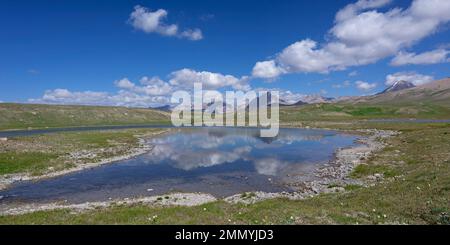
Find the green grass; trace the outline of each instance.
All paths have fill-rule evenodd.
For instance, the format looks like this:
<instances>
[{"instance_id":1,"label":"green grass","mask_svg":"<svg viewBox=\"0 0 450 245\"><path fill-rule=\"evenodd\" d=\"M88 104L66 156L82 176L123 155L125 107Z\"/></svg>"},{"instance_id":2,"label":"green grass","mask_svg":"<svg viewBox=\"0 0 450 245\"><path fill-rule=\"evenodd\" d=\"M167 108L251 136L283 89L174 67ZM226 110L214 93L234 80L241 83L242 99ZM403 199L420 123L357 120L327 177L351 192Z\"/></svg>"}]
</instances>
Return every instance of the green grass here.
<instances>
[{"instance_id":1,"label":"green grass","mask_svg":"<svg viewBox=\"0 0 450 245\"><path fill-rule=\"evenodd\" d=\"M347 185L343 188L347 191L352 191L357 190L364 187L360 186L361 185L355 185L349 184L351 185Z\"/></svg>"},{"instance_id":2,"label":"green grass","mask_svg":"<svg viewBox=\"0 0 450 245\"><path fill-rule=\"evenodd\" d=\"M362 178L375 173L390 173L385 181L374 186L366 188L352 185L343 187L348 191L344 193L323 194L313 198L299 201L292 201L284 199L269 200L250 205L238 204L230 204L220 201L196 207L155 207L143 205L118 206L79 213L74 213L69 210L62 210L39 212L15 216L0 216L0 224L358 224L449 224L450 200L450 139L450 126L442 125L411 125L399 135L387 140L388 147L369 159L362 169L357 168L353 176ZM401 127L401 125L393 125L389 127Z\"/></svg>"},{"instance_id":3,"label":"green grass","mask_svg":"<svg viewBox=\"0 0 450 245\"><path fill-rule=\"evenodd\" d=\"M151 124L166 124L170 123L170 116L168 113L149 109L144 109L117 107L83 106L47 105L17 104L12 104L0 103L0 130L23 129L31 128L64 127L98 126L105 125L128 125Z\"/></svg>"},{"instance_id":4,"label":"green grass","mask_svg":"<svg viewBox=\"0 0 450 245\"><path fill-rule=\"evenodd\" d=\"M383 115L384 112L382 108L378 107L363 107L361 108L357 108L353 110L350 111L350 114L354 116L374 116Z\"/></svg>"},{"instance_id":5,"label":"green grass","mask_svg":"<svg viewBox=\"0 0 450 245\"><path fill-rule=\"evenodd\" d=\"M37 172L43 169L50 167L51 165L50 163L56 159L57 159L58 155L54 154L38 152L8 152L4 153L0 153L0 174L9 174L23 172Z\"/></svg>"},{"instance_id":6,"label":"green grass","mask_svg":"<svg viewBox=\"0 0 450 245\"><path fill-rule=\"evenodd\" d=\"M317 104L294 107L282 107L280 110L280 119L282 123L298 122L305 121L350 121L368 119L385 119L408 118L437 119L450 119L450 107L448 106L427 103L405 104L399 104L395 105L385 104L370 105L366 104L352 104L336 103L334 104Z\"/></svg>"},{"instance_id":7,"label":"green grass","mask_svg":"<svg viewBox=\"0 0 450 245\"><path fill-rule=\"evenodd\" d=\"M41 175L51 171L56 171L69 168L79 164L90 163L94 163L106 158L109 158L126 154L134 147L138 146L138 136L159 132L163 129L135 129L94 131L66 132L11 138L4 142L0 142L0 175L22 173L28 173L34 175ZM71 155L71 153L87 152L94 153L95 156L74 159Z\"/></svg>"},{"instance_id":8,"label":"green grass","mask_svg":"<svg viewBox=\"0 0 450 245\"><path fill-rule=\"evenodd\" d=\"M351 177L358 178L371 175L378 173L378 174L382 174L386 177L393 177L399 174L399 172L394 169L390 166L384 165L358 165L354 170L351 175Z\"/></svg>"},{"instance_id":9,"label":"green grass","mask_svg":"<svg viewBox=\"0 0 450 245\"><path fill-rule=\"evenodd\" d=\"M68 140L76 142L79 144L83 144L88 145L91 147L98 148L111 146L112 143L120 141L121 144L136 144L136 137L132 134L138 131L95 131L93 132L81 132L69 133L65 134L65 140Z\"/></svg>"}]
</instances>

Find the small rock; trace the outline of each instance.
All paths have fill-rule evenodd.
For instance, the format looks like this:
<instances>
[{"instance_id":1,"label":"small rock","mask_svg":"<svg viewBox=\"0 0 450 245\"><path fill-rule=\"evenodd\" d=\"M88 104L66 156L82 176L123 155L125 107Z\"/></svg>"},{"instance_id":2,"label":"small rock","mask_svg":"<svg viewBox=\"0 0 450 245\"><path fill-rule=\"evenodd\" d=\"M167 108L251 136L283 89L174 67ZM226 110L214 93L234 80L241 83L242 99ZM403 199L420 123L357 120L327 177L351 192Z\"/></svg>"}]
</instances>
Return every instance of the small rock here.
<instances>
[{"instance_id":1,"label":"small rock","mask_svg":"<svg viewBox=\"0 0 450 245\"><path fill-rule=\"evenodd\" d=\"M368 180L373 181L382 181L384 179L384 175L382 174L376 173L378 174L371 175L367 177Z\"/></svg>"},{"instance_id":2,"label":"small rock","mask_svg":"<svg viewBox=\"0 0 450 245\"><path fill-rule=\"evenodd\" d=\"M2 137L1 139L0 137L0 141L8 141L8 138L4 137Z\"/></svg>"},{"instance_id":3,"label":"small rock","mask_svg":"<svg viewBox=\"0 0 450 245\"><path fill-rule=\"evenodd\" d=\"M373 175L369 175L371 176L367 176L367 179L371 181L375 181L378 179Z\"/></svg>"},{"instance_id":4,"label":"small rock","mask_svg":"<svg viewBox=\"0 0 450 245\"><path fill-rule=\"evenodd\" d=\"M380 180L384 178L382 174L376 173L378 174L374 174L374 177L378 180Z\"/></svg>"}]
</instances>

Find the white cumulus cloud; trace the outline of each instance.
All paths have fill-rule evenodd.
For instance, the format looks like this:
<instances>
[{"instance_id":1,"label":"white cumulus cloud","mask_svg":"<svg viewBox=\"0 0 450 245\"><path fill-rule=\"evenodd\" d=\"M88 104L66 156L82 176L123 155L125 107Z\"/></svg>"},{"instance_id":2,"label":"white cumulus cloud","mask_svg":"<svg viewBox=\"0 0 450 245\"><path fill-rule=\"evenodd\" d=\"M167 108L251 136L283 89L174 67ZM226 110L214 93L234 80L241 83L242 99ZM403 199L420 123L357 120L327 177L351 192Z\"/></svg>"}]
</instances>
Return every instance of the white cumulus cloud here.
<instances>
[{"instance_id":1,"label":"white cumulus cloud","mask_svg":"<svg viewBox=\"0 0 450 245\"><path fill-rule=\"evenodd\" d=\"M133 83L127 78L123 78L123 79L116 81L115 84L118 88L127 89L133 89L136 85Z\"/></svg>"},{"instance_id":2,"label":"white cumulus cloud","mask_svg":"<svg viewBox=\"0 0 450 245\"><path fill-rule=\"evenodd\" d=\"M150 96L148 95L135 93L130 91L122 90L115 94L111 94L106 92L84 91L70 91L66 89L56 89L52 90L47 90L41 98L35 99L30 99L27 101L31 103L54 104L83 105L117 106L136 107L144 107L155 106L168 103L169 101L167 97L161 96Z\"/></svg>"},{"instance_id":3,"label":"white cumulus cloud","mask_svg":"<svg viewBox=\"0 0 450 245\"><path fill-rule=\"evenodd\" d=\"M385 84L388 86L392 85L396 82L401 81L405 81L410 82L417 86L425 84L430 82L434 80L434 76L425 75L414 72L400 72L392 74L386 76L386 79Z\"/></svg>"},{"instance_id":4,"label":"white cumulus cloud","mask_svg":"<svg viewBox=\"0 0 450 245\"><path fill-rule=\"evenodd\" d=\"M189 29L184 31L179 35L182 37L184 37L191 40L195 41L203 39L203 34L201 30L197 28L195 29Z\"/></svg>"},{"instance_id":5,"label":"white cumulus cloud","mask_svg":"<svg viewBox=\"0 0 450 245\"><path fill-rule=\"evenodd\" d=\"M155 96L160 95L162 96L167 95L172 92L172 86L157 77L148 78L150 77L144 77L140 79L141 85L137 85L126 78L116 81L115 84L118 88L136 93L140 94L151 95Z\"/></svg>"},{"instance_id":6,"label":"white cumulus cloud","mask_svg":"<svg viewBox=\"0 0 450 245\"><path fill-rule=\"evenodd\" d=\"M183 69L171 73L169 76L170 80L166 82L158 77L150 77L144 76L136 83L127 78L125 78L115 81L114 84L118 89L116 93L85 91L71 91L67 89L61 89L47 90L41 98L27 100L32 103L59 104L94 105L119 106L136 107L149 107L170 104L171 94L177 90L193 90L193 83L202 83L205 90L209 89L232 88L236 90L246 91L250 89L248 82L248 77L237 78L231 75L226 75L205 71L200 72L189 69Z\"/></svg>"},{"instance_id":7,"label":"white cumulus cloud","mask_svg":"<svg viewBox=\"0 0 450 245\"><path fill-rule=\"evenodd\" d=\"M356 15L359 11L361 11L369 9L379 8L384 6L392 2L392 0L359 0L358 2L351 4L347 5L336 14L336 21L343 21L347 19L349 19Z\"/></svg>"},{"instance_id":8,"label":"white cumulus cloud","mask_svg":"<svg viewBox=\"0 0 450 245\"><path fill-rule=\"evenodd\" d=\"M351 85L351 82L347 80L342 83L340 84L333 84L332 87L338 89L340 89L348 87Z\"/></svg>"},{"instance_id":9,"label":"white cumulus cloud","mask_svg":"<svg viewBox=\"0 0 450 245\"><path fill-rule=\"evenodd\" d=\"M366 92L371 90L377 87L377 84L375 83L370 83L363 81L356 81L355 84L358 89L362 91L365 91Z\"/></svg>"},{"instance_id":10,"label":"white cumulus cloud","mask_svg":"<svg viewBox=\"0 0 450 245\"><path fill-rule=\"evenodd\" d=\"M407 9L394 8L382 13L378 8L385 6L392 1L384 0L359 0L358 2L348 5L337 13L334 25L329 32L329 41L322 44L310 39L301 40L292 44L279 53L274 59L266 62L270 62L269 70L281 70L287 73L307 73L311 72L318 73L326 73L331 71L342 70L354 66L367 65L396 54L406 48L410 47L424 38L436 32L438 28L450 20L450 0L414 0ZM272 72L258 72L255 77L267 78L266 74L278 75ZM262 65L257 62L258 67Z\"/></svg>"},{"instance_id":11,"label":"white cumulus cloud","mask_svg":"<svg viewBox=\"0 0 450 245\"><path fill-rule=\"evenodd\" d=\"M204 89L216 89L226 87L231 87L238 90L249 90L250 88L247 82L248 78L244 77L240 79L234 76L230 75L224 75L219 73L215 73L206 71L197 71L190 69L182 69L171 73L169 83L173 86L184 88L192 88L194 83L202 83Z\"/></svg>"},{"instance_id":12,"label":"white cumulus cloud","mask_svg":"<svg viewBox=\"0 0 450 245\"><path fill-rule=\"evenodd\" d=\"M203 35L201 29L188 29L180 32L178 25L174 24L168 24L164 22L167 17L168 13L165 9L160 9L153 12L147 8L142 6L136 5L133 11L130 15L129 22L135 29L140 30L147 33L157 33L161 35L168 36L175 36L180 38L184 38L195 41L203 39Z\"/></svg>"},{"instance_id":13,"label":"white cumulus cloud","mask_svg":"<svg viewBox=\"0 0 450 245\"><path fill-rule=\"evenodd\" d=\"M252 74L255 77L263 78L268 79L272 79L277 77L283 73L284 73L283 68L277 67L276 62L272 60L270 61L257 62L253 69Z\"/></svg>"},{"instance_id":14,"label":"white cumulus cloud","mask_svg":"<svg viewBox=\"0 0 450 245\"><path fill-rule=\"evenodd\" d=\"M391 65L395 66L410 65L431 64L435 64L449 62L450 60L449 58L447 58L450 53L450 51L445 49L438 49L434 50L418 54L414 53L403 52L399 52L396 56L391 62Z\"/></svg>"}]
</instances>

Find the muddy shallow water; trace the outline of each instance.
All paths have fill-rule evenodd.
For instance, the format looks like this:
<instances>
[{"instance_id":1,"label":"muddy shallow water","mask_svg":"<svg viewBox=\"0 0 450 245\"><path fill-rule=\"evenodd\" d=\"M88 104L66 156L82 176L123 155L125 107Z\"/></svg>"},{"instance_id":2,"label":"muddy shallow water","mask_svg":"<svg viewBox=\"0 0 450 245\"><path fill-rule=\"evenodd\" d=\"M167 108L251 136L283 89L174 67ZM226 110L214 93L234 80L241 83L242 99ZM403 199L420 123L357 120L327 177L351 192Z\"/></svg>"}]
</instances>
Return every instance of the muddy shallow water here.
<instances>
[{"instance_id":1,"label":"muddy shallow water","mask_svg":"<svg viewBox=\"0 0 450 245\"><path fill-rule=\"evenodd\" d=\"M169 133L148 139L147 143L154 146L152 151L133 159L121 161L91 169L41 181L16 183L6 190L0 191L1 203L5 204L13 202L42 202L65 201L72 203L80 203L90 201L105 201L111 199L158 195L173 192L199 192L210 193L217 197L224 197L239 193L253 191L276 192L294 190L284 184L295 178L297 181L314 179L314 171L330 161L336 149L354 146L357 136L327 130L281 129L278 138L259 138L259 129L229 128L191 128L189 129L176 129Z\"/></svg>"}]
</instances>

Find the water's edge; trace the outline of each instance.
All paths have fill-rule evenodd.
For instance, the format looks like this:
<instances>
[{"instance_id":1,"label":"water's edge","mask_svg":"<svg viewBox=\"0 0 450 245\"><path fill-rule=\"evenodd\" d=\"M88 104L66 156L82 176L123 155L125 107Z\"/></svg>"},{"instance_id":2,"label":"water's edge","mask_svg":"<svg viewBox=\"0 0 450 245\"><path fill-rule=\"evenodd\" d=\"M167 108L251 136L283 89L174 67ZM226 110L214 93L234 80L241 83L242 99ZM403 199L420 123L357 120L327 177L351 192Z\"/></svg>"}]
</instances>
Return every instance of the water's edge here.
<instances>
[{"instance_id":1,"label":"water's edge","mask_svg":"<svg viewBox=\"0 0 450 245\"><path fill-rule=\"evenodd\" d=\"M371 130L351 130L351 133L360 132L360 134L371 134L368 136L360 136L358 140L360 144L351 147L336 150L334 158L325 166L317 170L314 174L321 179L319 180L290 184L297 187L301 186L300 191L289 193L285 192L277 193L255 192L251 195L238 194L224 198L223 200L230 203L253 203L264 200L274 198L287 198L293 200L299 200L312 197L321 193L346 191L342 186L349 184L356 184L364 186L370 184L348 178L349 175L354 168L363 162L362 158L366 158L371 154L384 148L384 144L379 140L393 136L398 133L393 131ZM102 202L90 202L79 204L63 204L59 203L37 204L30 204L15 206L8 206L1 208L0 215L14 215L40 211L60 209L71 209L81 211L94 209L100 207L108 207L114 204L132 204L139 203L151 205L174 206L193 206L216 201L218 199L210 194L200 193L173 193L160 196L150 196L142 198L126 198L122 200L113 200ZM73 170L61 171L60 175L55 175L32 177L35 179L50 178L85 169L75 169ZM152 149L147 147L144 152L137 152L135 156L128 156L128 158L143 154ZM350 131L340 130L334 130L338 132L348 133ZM12 183L27 179L15 179ZM101 164L112 163L111 162L102 162ZM335 187L330 188L332 183ZM89 166L92 168L97 166Z\"/></svg>"},{"instance_id":2,"label":"water's edge","mask_svg":"<svg viewBox=\"0 0 450 245\"><path fill-rule=\"evenodd\" d=\"M0 176L0 190L4 190L9 188L13 184L24 181L35 181L53 178L77 172L94 168L104 165L114 163L119 161L126 160L142 155L149 152L153 149L153 146L145 143L145 139L149 137L155 137L170 132L170 129L166 129L149 135L142 136L138 138L139 144L135 148L131 149L131 152L127 154L110 158L107 158L95 163L88 163L77 166L63 170L37 176L32 176L28 174L12 174Z\"/></svg>"}]
</instances>

